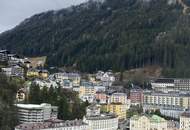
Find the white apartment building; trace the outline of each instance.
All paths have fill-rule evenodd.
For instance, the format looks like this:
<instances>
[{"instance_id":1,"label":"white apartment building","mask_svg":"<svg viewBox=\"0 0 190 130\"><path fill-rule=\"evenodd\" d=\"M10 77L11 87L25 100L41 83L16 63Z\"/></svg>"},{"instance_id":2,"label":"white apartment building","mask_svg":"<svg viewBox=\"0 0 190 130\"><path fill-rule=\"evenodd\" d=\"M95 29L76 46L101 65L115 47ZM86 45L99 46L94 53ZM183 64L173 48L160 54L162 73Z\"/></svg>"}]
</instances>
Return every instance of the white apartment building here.
<instances>
[{"instance_id":1,"label":"white apartment building","mask_svg":"<svg viewBox=\"0 0 190 130\"><path fill-rule=\"evenodd\" d=\"M87 113L85 117L84 115L83 121L89 125L90 129L91 130L117 130L118 128L118 117L113 114L104 113L100 113L100 106L99 106L95 104L92 105L88 107L87 107L86 111Z\"/></svg>"},{"instance_id":2,"label":"white apartment building","mask_svg":"<svg viewBox=\"0 0 190 130\"><path fill-rule=\"evenodd\" d=\"M88 101L89 103L93 103L95 100L95 95L91 94L87 94L83 95L79 98L84 102Z\"/></svg>"},{"instance_id":3,"label":"white apartment building","mask_svg":"<svg viewBox=\"0 0 190 130\"><path fill-rule=\"evenodd\" d=\"M166 78L161 78L163 79L158 79L154 81L151 83L152 87L152 89L156 90L157 91L166 91L170 88L174 88L175 84L174 86L174 79Z\"/></svg>"},{"instance_id":4,"label":"white apartment building","mask_svg":"<svg viewBox=\"0 0 190 130\"><path fill-rule=\"evenodd\" d=\"M90 128L90 130L117 130L118 126L118 119L115 115L111 114L101 114L98 116L85 116L83 119L84 122L88 124L89 124Z\"/></svg>"},{"instance_id":5,"label":"white apartment building","mask_svg":"<svg viewBox=\"0 0 190 130\"><path fill-rule=\"evenodd\" d=\"M190 79L179 79L165 78L161 78L163 79L158 79L152 82L151 84L153 89L157 91L161 91L165 92L172 91L190 91Z\"/></svg>"},{"instance_id":6,"label":"white apartment building","mask_svg":"<svg viewBox=\"0 0 190 130\"><path fill-rule=\"evenodd\" d=\"M22 123L30 123L39 122L43 122L44 120L55 119L57 118L57 111L58 107L54 106L52 106L49 104L44 103L39 105L33 104L15 104L15 106L16 106L18 110L18 114L19 122Z\"/></svg>"},{"instance_id":7,"label":"white apartment building","mask_svg":"<svg viewBox=\"0 0 190 130\"><path fill-rule=\"evenodd\" d=\"M186 110L187 109L179 108L171 108L173 109L169 108L161 108L160 111L161 114L165 116L177 119L179 119L181 114L185 112Z\"/></svg>"},{"instance_id":8,"label":"white apartment building","mask_svg":"<svg viewBox=\"0 0 190 130\"><path fill-rule=\"evenodd\" d=\"M180 119L180 130L190 130L190 112L185 112L181 114Z\"/></svg>"},{"instance_id":9,"label":"white apartment building","mask_svg":"<svg viewBox=\"0 0 190 130\"><path fill-rule=\"evenodd\" d=\"M148 116L150 115L141 115L143 116L134 115L134 116L130 118L130 130L167 130L167 120L156 115Z\"/></svg>"},{"instance_id":10,"label":"white apartment building","mask_svg":"<svg viewBox=\"0 0 190 130\"><path fill-rule=\"evenodd\" d=\"M81 120L73 120L69 121L55 120L49 120L39 123L34 123L26 124L28 123L22 124L21 124L15 127L15 130L90 130L89 127L89 125L85 123Z\"/></svg>"}]
</instances>

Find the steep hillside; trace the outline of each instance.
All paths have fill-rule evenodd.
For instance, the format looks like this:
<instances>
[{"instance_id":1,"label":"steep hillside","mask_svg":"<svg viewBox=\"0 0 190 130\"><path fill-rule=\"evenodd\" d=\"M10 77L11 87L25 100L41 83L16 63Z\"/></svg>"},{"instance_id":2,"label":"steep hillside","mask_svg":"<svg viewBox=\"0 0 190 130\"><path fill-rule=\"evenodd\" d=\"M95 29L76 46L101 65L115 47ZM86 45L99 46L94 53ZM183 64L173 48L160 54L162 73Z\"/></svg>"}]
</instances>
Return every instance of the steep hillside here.
<instances>
[{"instance_id":1,"label":"steep hillside","mask_svg":"<svg viewBox=\"0 0 190 130\"><path fill-rule=\"evenodd\" d=\"M186 76L190 76L190 70L188 66L190 65L189 57L190 51L190 17L187 12L183 13L183 7L178 1L172 0L103 0L91 0L88 2L80 5L57 11L51 11L39 14L36 15L24 21L14 29L0 35L0 47L29 56L47 56L48 65L53 66L72 66L83 71L94 71L98 69L108 70L107 69L119 70L143 67L147 65L161 65L164 69L164 74L167 76L178 76L182 77Z\"/></svg>"}]
</instances>

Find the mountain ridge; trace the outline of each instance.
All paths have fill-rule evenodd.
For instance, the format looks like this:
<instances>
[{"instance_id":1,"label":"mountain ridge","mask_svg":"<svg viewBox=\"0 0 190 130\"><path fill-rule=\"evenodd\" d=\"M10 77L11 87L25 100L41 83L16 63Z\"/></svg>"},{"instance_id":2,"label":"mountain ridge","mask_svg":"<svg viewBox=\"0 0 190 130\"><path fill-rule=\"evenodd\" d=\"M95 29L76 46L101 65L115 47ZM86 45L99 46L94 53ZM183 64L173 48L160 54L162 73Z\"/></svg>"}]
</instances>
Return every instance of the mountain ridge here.
<instances>
[{"instance_id":1,"label":"mountain ridge","mask_svg":"<svg viewBox=\"0 0 190 130\"><path fill-rule=\"evenodd\" d=\"M185 71L178 72L182 62L185 70L190 63L187 61L190 48L189 48L188 44L190 40L188 37L189 32L189 15L183 15L183 8L179 3L175 3L175 0L161 0L157 1L153 0L148 1L140 0L106 0L104 2L98 3L93 1L57 11L51 11L35 15L23 22L14 29L0 35L0 45L3 47L27 56L36 56L45 55L49 58L47 64L51 66L71 66L82 71L95 71L99 69L107 70L112 69L117 71L157 64L165 67L167 74L184 76L190 74L189 69L187 74L181 74ZM188 54L184 54L185 51Z\"/></svg>"}]
</instances>

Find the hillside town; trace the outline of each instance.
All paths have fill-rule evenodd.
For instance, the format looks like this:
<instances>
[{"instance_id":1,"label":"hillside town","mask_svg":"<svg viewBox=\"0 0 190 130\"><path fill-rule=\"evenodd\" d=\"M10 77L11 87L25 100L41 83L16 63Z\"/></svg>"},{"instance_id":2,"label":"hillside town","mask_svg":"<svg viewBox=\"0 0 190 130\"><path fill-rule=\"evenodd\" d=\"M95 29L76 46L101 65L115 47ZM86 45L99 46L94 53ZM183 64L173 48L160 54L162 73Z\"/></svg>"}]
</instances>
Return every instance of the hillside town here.
<instances>
[{"instance_id":1,"label":"hillside town","mask_svg":"<svg viewBox=\"0 0 190 130\"><path fill-rule=\"evenodd\" d=\"M110 70L105 72L103 71L97 71L97 73L89 74L85 74L78 72L69 72L61 70L57 72L51 72L47 69L45 69L44 63L40 61L35 64L32 64L29 58L21 57L6 50L0 50L1 73L9 78L15 78L24 81L24 85L17 90L15 105L17 107L19 123L15 126L15 130L190 130L190 79L168 78L164 78L150 79L151 88L142 89L142 88L131 83L131 88L127 88L121 85L116 83L119 79L118 75ZM40 104L25 103L30 93L34 86L38 86L41 90L45 88L49 89L54 88L59 88L65 91L75 92L80 100L80 102L88 102L88 105L85 109L85 114L82 119L77 118L73 120L62 120L58 117L60 108L51 104L48 102L43 102Z\"/></svg>"}]
</instances>

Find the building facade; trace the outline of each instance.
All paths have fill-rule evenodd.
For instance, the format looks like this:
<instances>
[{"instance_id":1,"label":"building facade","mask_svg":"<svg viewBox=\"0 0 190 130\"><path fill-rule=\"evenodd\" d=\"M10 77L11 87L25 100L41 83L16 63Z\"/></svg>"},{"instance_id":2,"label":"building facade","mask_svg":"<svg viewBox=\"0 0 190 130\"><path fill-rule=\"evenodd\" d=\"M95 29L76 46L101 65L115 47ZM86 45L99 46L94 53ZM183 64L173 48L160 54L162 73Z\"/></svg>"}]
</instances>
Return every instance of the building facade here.
<instances>
[{"instance_id":1,"label":"building facade","mask_svg":"<svg viewBox=\"0 0 190 130\"><path fill-rule=\"evenodd\" d=\"M31 104L18 104L14 105L16 106L18 110L18 114L19 122L22 123L30 123L39 122L43 122L44 120L55 119L57 118L57 109L59 109L55 106L52 106L49 104L44 103L39 105Z\"/></svg>"},{"instance_id":2,"label":"building facade","mask_svg":"<svg viewBox=\"0 0 190 130\"><path fill-rule=\"evenodd\" d=\"M110 97L110 103L118 103L127 104L127 99L128 101L127 97L127 94L123 93L113 93Z\"/></svg>"},{"instance_id":3,"label":"building facade","mask_svg":"<svg viewBox=\"0 0 190 130\"><path fill-rule=\"evenodd\" d=\"M181 114L180 119L180 130L190 130L190 112L185 112Z\"/></svg>"},{"instance_id":4,"label":"building facade","mask_svg":"<svg viewBox=\"0 0 190 130\"><path fill-rule=\"evenodd\" d=\"M130 96L131 104L132 106L141 105L143 102L143 90L141 89L131 89L130 92Z\"/></svg>"},{"instance_id":5,"label":"building facade","mask_svg":"<svg viewBox=\"0 0 190 130\"><path fill-rule=\"evenodd\" d=\"M126 119L126 114L127 108L128 108L126 104L116 103L112 104L114 103L110 104L101 105L102 112L103 111L113 113L118 116L119 119Z\"/></svg>"},{"instance_id":6,"label":"building facade","mask_svg":"<svg viewBox=\"0 0 190 130\"><path fill-rule=\"evenodd\" d=\"M117 130L118 126L118 119L116 115L109 113L101 113L100 110L100 106L95 104L91 104L93 105L88 106L86 110L86 116L84 116L83 121L89 125L90 129L91 130Z\"/></svg>"},{"instance_id":7,"label":"building facade","mask_svg":"<svg viewBox=\"0 0 190 130\"><path fill-rule=\"evenodd\" d=\"M39 123L33 123L27 124L29 123L21 124L15 127L15 130L90 130L89 125L85 123L81 120L73 120L69 121L55 120L49 120Z\"/></svg>"},{"instance_id":8,"label":"building facade","mask_svg":"<svg viewBox=\"0 0 190 130\"><path fill-rule=\"evenodd\" d=\"M143 100L144 98L143 105L144 107L149 106L151 109L151 106L159 109L162 108L180 108L189 109L190 107L190 94L188 93L172 92L165 93L161 92L147 91L145 92L144 93Z\"/></svg>"},{"instance_id":9,"label":"building facade","mask_svg":"<svg viewBox=\"0 0 190 130\"><path fill-rule=\"evenodd\" d=\"M81 83L79 91L79 97L81 97L87 95L95 95L96 92L94 87L93 83L85 81L81 82Z\"/></svg>"},{"instance_id":10,"label":"building facade","mask_svg":"<svg viewBox=\"0 0 190 130\"><path fill-rule=\"evenodd\" d=\"M156 115L148 116L150 115L141 115L143 116L134 115L134 116L130 118L130 130L167 130L167 120Z\"/></svg>"}]
</instances>

